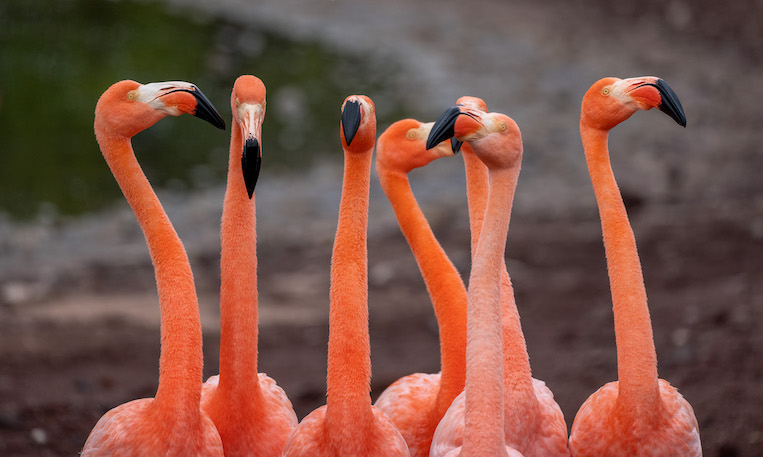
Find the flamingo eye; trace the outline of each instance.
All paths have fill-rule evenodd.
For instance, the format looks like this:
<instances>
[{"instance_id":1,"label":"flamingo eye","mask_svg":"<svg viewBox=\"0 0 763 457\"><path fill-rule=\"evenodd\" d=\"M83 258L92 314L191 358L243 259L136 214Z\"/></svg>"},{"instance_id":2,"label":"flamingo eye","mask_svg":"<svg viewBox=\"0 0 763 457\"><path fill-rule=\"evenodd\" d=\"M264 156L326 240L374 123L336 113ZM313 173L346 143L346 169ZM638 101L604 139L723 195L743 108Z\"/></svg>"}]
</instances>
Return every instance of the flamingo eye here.
<instances>
[{"instance_id":1,"label":"flamingo eye","mask_svg":"<svg viewBox=\"0 0 763 457\"><path fill-rule=\"evenodd\" d=\"M137 98L137 94L136 91L132 90L133 91L129 91L127 95L128 100L134 100Z\"/></svg>"},{"instance_id":2,"label":"flamingo eye","mask_svg":"<svg viewBox=\"0 0 763 457\"><path fill-rule=\"evenodd\" d=\"M240 107L241 104L239 99L237 98L236 97L235 102L236 107Z\"/></svg>"},{"instance_id":3,"label":"flamingo eye","mask_svg":"<svg viewBox=\"0 0 763 457\"><path fill-rule=\"evenodd\" d=\"M611 90L609 86L608 86L604 88L603 87L602 94L606 96L610 94Z\"/></svg>"},{"instance_id":4,"label":"flamingo eye","mask_svg":"<svg viewBox=\"0 0 763 457\"><path fill-rule=\"evenodd\" d=\"M500 127L501 131L506 131L507 129L507 125L505 121L501 121Z\"/></svg>"},{"instance_id":5,"label":"flamingo eye","mask_svg":"<svg viewBox=\"0 0 763 457\"><path fill-rule=\"evenodd\" d=\"M407 132L406 137L409 139L415 139L417 135L416 131L413 129L412 129Z\"/></svg>"}]
</instances>

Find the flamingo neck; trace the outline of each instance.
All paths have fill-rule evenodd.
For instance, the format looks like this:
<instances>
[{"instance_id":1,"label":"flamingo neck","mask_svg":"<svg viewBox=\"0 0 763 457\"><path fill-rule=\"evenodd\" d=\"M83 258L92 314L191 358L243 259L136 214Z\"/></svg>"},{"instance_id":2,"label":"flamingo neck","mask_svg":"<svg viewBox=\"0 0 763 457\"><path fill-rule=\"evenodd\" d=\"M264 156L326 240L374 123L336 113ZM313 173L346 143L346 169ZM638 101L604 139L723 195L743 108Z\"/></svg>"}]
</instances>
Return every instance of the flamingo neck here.
<instances>
[{"instance_id":1,"label":"flamingo neck","mask_svg":"<svg viewBox=\"0 0 763 457\"><path fill-rule=\"evenodd\" d=\"M530 417L538 410L536 398L532 384L530 363L510 276L507 270L504 256L501 267L501 292L502 348L504 372L505 410L507 423L511 420L510 412L521 412L520 424L531 425ZM474 153L466 142L462 147L465 166L470 225L472 234L472 255L473 259L479 239L487 204L489 180L488 169ZM508 200L510 215L519 169L517 169ZM519 424L514 424L511 430L520 430Z\"/></svg>"},{"instance_id":2,"label":"flamingo neck","mask_svg":"<svg viewBox=\"0 0 763 457\"><path fill-rule=\"evenodd\" d=\"M501 170L490 170L489 191L485 213L469 281L467 316L467 375L465 391L466 403L464 438L462 455L506 455L504 432L504 392L501 309L501 274L511 207L510 199L513 195L518 170Z\"/></svg>"},{"instance_id":3,"label":"flamingo neck","mask_svg":"<svg viewBox=\"0 0 763 457\"><path fill-rule=\"evenodd\" d=\"M629 409L639 407L646 414L657 410L661 403L659 391L656 354L644 282L634 235L628 219L625 207L611 168L607 143L609 131L590 128L581 123L581 135L588 167L599 210L612 296L617 352L619 387L618 404Z\"/></svg>"},{"instance_id":4,"label":"flamingo neck","mask_svg":"<svg viewBox=\"0 0 763 457\"><path fill-rule=\"evenodd\" d=\"M471 255L473 260L483 222L487 203L488 196L489 176L487 167L484 164L473 152L470 145L467 143L462 144L462 153L465 166L466 188L471 236Z\"/></svg>"},{"instance_id":5,"label":"flamingo neck","mask_svg":"<svg viewBox=\"0 0 763 457\"><path fill-rule=\"evenodd\" d=\"M419 267L431 298L439 328L441 363L441 373L439 390L434 407L433 430L454 399L464 389L466 365L465 357L466 339L466 307L467 297L466 288L459 273L435 237L411 190L407 174L385 170L377 166L381 185L393 208L402 231L407 240Z\"/></svg>"},{"instance_id":6,"label":"flamingo neck","mask_svg":"<svg viewBox=\"0 0 763 457\"><path fill-rule=\"evenodd\" d=\"M255 199L248 199L241 164L244 142L241 128L233 121L227 182L221 226L221 284L220 299L221 329L219 393L228 398L239 409L244 397L248 406L261 397L258 379L258 306Z\"/></svg>"},{"instance_id":7,"label":"flamingo neck","mask_svg":"<svg viewBox=\"0 0 763 457\"><path fill-rule=\"evenodd\" d=\"M146 239L151 259L154 267L160 305L161 321L161 351L158 389L153 402L154 413L166 419L162 424L173 427L183 427L192 422L201 420L199 409L203 363L202 354L202 336L197 296L190 264L183 245L135 157L129 138L111 136L97 129L96 136L104 156L127 201L133 210Z\"/></svg>"},{"instance_id":8,"label":"flamingo neck","mask_svg":"<svg viewBox=\"0 0 763 457\"><path fill-rule=\"evenodd\" d=\"M368 321L368 280L367 237L370 173L372 150L361 153L350 153L345 150L345 164L338 222L332 256L331 273L327 384L327 401L326 420L329 430L338 430L337 436L354 436L351 431L362 433L370 427L374 420L371 407L370 386L371 369ZM346 443L353 446L357 443Z\"/></svg>"}]
</instances>

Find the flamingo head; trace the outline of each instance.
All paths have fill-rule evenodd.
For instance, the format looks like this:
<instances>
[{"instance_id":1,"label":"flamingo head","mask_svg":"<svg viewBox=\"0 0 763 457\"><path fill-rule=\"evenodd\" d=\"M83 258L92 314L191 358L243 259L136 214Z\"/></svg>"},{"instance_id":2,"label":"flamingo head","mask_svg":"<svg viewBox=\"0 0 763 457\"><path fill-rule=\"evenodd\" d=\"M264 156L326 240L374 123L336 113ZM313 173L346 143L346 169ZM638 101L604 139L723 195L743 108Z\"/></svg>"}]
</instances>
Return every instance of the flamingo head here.
<instances>
[{"instance_id":1,"label":"flamingo head","mask_svg":"<svg viewBox=\"0 0 763 457\"><path fill-rule=\"evenodd\" d=\"M244 182L249 198L252 198L259 174L262 160L261 139L262 124L264 119L266 104L266 88L260 79L251 75L242 75L235 81L231 97L231 107L233 114L233 123L240 128L244 142L241 160Z\"/></svg>"},{"instance_id":2,"label":"flamingo head","mask_svg":"<svg viewBox=\"0 0 763 457\"><path fill-rule=\"evenodd\" d=\"M490 168L509 168L521 162L522 152L522 143L520 130L514 120L502 113L490 113L461 105L457 105L445 111L432 128L426 146L430 148L442 141L449 138L455 138L459 141L469 143L476 155Z\"/></svg>"},{"instance_id":3,"label":"flamingo head","mask_svg":"<svg viewBox=\"0 0 763 457\"><path fill-rule=\"evenodd\" d=\"M469 96L462 96L457 100L456 104L468 108L475 110L486 112L488 112L486 102L482 99L477 97ZM451 140L454 150L458 151L463 143L457 140L454 136ZM466 150L470 153L470 148Z\"/></svg>"},{"instance_id":4,"label":"flamingo head","mask_svg":"<svg viewBox=\"0 0 763 457\"><path fill-rule=\"evenodd\" d=\"M458 151L446 140L429 149L426 148L426 142L434 123L422 123L414 119L403 119L392 124L379 136L377 148L377 167L382 167L388 170L395 170L406 174L416 168L424 166L438 158L454 156Z\"/></svg>"},{"instance_id":5,"label":"flamingo head","mask_svg":"<svg viewBox=\"0 0 763 457\"><path fill-rule=\"evenodd\" d=\"M207 97L194 85L188 82L176 81L142 84L129 80L124 80L114 84L105 91L99 99L95 111L95 125L117 136L131 137L148 128L167 115L176 116L183 114L191 114L204 120L219 128L224 130L225 123Z\"/></svg>"},{"instance_id":6,"label":"flamingo head","mask_svg":"<svg viewBox=\"0 0 763 457\"><path fill-rule=\"evenodd\" d=\"M608 130L627 119L638 110L648 110L652 108L658 108L676 121L681 126L686 126L686 117L680 102L676 94L664 80L653 76L647 76L623 79L611 77L600 79L589 89L583 98L581 112L581 123L600 130Z\"/></svg>"},{"instance_id":7,"label":"flamingo head","mask_svg":"<svg viewBox=\"0 0 763 457\"><path fill-rule=\"evenodd\" d=\"M372 100L368 97L364 95L352 95L347 97L342 105L341 124L341 134L343 148L349 151L363 152L373 148L376 135L376 125L375 106Z\"/></svg>"}]
</instances>

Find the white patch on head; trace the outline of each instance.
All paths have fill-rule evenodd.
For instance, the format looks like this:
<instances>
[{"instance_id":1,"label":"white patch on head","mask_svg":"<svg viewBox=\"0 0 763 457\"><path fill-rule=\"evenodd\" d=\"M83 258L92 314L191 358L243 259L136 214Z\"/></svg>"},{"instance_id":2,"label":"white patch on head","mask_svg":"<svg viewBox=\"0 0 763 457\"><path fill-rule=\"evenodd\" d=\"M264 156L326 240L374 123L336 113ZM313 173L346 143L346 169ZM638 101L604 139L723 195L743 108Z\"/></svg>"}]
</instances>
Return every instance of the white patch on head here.
<instances>
[{"instance_id":1,"label":"white patch on head","mask_svg":"<svg viewBox=\"0 0 763 457\"><path fill-rule=\"evenodd\" d=\"M175 106L166 106L161 99L161 96L178 89L187 90L197 90L196 86L190 83L182 81L168 81L166 82L149 83L140 86L137 90L138 96L136 100L147 104L156 110L174 116L178 116L182 114Z\"/></svg>"}]
</instances>

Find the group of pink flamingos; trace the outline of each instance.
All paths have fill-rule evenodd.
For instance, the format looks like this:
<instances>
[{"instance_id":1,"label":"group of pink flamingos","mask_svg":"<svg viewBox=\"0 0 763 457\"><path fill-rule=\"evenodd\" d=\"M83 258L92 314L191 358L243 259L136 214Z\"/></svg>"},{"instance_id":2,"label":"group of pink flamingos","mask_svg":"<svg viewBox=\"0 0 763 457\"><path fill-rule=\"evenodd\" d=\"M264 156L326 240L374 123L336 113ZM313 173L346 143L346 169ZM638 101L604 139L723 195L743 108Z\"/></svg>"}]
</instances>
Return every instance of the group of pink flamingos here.
<instances>
[{"instance_id":1,"label":"group of pink flamingos","mask_svg":"<svg viewBox=\"0 0 763 457\"><path fill-rule=\"evenodd\" d=\"M82 449L82 456L409 456L421 457L488 456L533 457L582 456L702 456L698 425L691 406L670 383L658 378L656 355L642 272L633 232L609 162L608 131L640 109L658 108L684 127L687 121L677 95L658 77L602 78L584 94L579 128L600 214L613 302L619 381L610 382L591 395L578 411L569 434L562 412L544 382L533 378L504 254L511 210L523 152L520 130L510 116L488 111L484 100L464 96L434 124L407 119L393 123L377 140L374 102L364 95L350 95L342 104L340 136L345 157L342 191L330 273L330 300L326 404L299 421L285 392L257 368L257 269L254 190L261 164L261 130L266 108L264 83L252 75L237 78L231 94L232 126L227 184L222 218L220 374L202 383L202 332L193 275L184 248L134 155L130 138L168 115L192 114L224 130L225 122L196 85L180 81L144 84L131 81L116 82L98 99L93 126L100 149L143 230L155 269L161 312L161 347L159 381L155 397L131 401L107 412L96 424ZM370 393L371 368L368 325L367 236L370 177L374 147L378 175L423 275L439 325L442 372L435 374L416 373L397 380L372 404ZM438 158L459 153L464 157L473 262L467 287L435 237L411 191L407 173Z\"/></svg>"}]
</instances>

